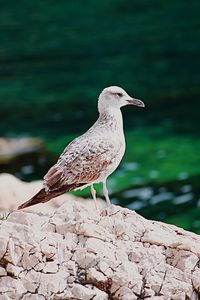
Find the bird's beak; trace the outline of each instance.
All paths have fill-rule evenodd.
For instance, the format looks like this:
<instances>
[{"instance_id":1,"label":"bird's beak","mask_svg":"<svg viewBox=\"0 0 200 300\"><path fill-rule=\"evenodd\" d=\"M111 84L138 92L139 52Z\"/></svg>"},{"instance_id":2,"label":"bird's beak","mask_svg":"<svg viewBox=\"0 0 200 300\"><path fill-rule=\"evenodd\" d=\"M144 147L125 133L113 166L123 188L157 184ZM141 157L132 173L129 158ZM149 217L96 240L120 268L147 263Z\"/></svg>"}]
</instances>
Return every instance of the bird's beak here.
<instances>
[{"instance_id":1,"label":"bird's beak","mask_svg":"<svg viewBox=\"0 0 200 300\"><path fill-rule=\"evenodd\" d=\"M145 105L141 100L133 98L131 98L127 100L128 104L133 105L140 107L145 107Z\"/></svg>"}]
</instances>

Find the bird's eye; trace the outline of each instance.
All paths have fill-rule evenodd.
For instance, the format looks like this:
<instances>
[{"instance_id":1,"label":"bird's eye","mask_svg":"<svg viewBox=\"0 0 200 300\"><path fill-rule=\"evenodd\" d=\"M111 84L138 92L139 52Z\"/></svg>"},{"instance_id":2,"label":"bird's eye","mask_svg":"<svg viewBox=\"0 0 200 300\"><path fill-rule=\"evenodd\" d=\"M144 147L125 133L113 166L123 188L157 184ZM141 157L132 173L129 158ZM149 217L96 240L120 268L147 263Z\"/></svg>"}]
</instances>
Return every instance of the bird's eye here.
<instances>
[{"instance_id":1,"label":"bird's eye","mask_svg":"<svg viewBox=\"0 0 200 300\"><path fill-rule=\"evenodd\" d=\"M122 93L117 93L115 94L119 97L122 97Z\"/></svg>"}]
</instances>

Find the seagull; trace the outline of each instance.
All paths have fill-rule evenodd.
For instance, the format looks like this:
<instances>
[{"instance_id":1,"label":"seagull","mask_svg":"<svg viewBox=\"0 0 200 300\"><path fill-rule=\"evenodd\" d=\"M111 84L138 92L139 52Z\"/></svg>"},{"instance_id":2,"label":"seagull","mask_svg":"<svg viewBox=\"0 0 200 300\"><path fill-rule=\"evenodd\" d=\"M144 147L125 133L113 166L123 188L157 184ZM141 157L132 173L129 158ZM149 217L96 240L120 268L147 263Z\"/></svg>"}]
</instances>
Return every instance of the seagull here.
<instances>
[{"instance_id":1,"label":"seagull","mask_svg":"<svg viewBox=\"0 0 200 300\"><path fill-rule=\"evenodd\" d=\"M128 105L135 105L141 107L145 107L144 103L140 100L131 97L121 88L117 86L111 86L104 89L99 96L98 101L98 108L99 116L97 120L89 130L82 135L74 139L64 150L60 156L56 164L52 166L44 177L43 188L35 195L31 199L20 205L17 209L21 209L40 203L44 203L66 192L74 190L83 189L90 186L92 196L95 202L95 206L97 207L96 192L93 185L101 182L103 185L103 194L109 207L111 204L108 192L106 185L106 181L108 177L118 166L125 152L125 140L123 128L123 122L121 110L121 107Z\"/></svg>"}]
</instances>

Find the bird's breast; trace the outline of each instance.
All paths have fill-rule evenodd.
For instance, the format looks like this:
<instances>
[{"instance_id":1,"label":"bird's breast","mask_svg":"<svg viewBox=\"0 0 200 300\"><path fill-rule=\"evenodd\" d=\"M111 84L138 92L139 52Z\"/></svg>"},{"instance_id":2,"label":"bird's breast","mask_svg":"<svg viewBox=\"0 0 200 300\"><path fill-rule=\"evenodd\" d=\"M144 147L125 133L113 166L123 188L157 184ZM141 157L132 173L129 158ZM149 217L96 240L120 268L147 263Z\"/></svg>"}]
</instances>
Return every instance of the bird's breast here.
<instances>
[{"instance_id":1,"label":"bird's breast","mask_svg":"<svg viewBox=\"0 0 200 300\"><path fill-rule=\"evenodd\" d=\"M123 157L125 150L125 142L124 135L120 135L115 133L115 134L110 135L109 140L109 141L112 146L112 153L109 158L110 160L109 164L107 165L106 169L103 170L98 181L100 181L106 178L112 173L115 171Z\"/></svg>"}]
</instances>

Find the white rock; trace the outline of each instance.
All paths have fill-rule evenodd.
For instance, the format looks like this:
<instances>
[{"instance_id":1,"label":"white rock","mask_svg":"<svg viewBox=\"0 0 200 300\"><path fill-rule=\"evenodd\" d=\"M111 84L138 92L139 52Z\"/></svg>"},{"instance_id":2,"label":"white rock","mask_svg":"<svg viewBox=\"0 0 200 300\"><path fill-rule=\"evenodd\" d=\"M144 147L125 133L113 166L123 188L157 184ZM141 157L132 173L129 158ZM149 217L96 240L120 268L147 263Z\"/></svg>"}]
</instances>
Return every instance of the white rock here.
<instances>
[{"instance_id":1,"label":"white rock","mask_svg":"<svg viewBox=\"0 0 200 300\"><path fill-rule=\"evenodd\" d=\"M7 250L8 240L9 239L4 236L0 236L0 259L4 256Z\"/></svg>"},{"instance_id":2,"label":"white rock","mask_svg":"<svg viewBox=\"0 0 200 300\"><path fill-rule=\"evenodd\" d=\"M76 266L75 261L69 260L71 261L68 261L62 265L68 270L68 271L71 275L75 276L76 274Z\"/></svg>"},{"instance_id":3,"label":"white rock","mask_svg":"<svg viewBox=\"0 0 200 300\"><path fill-rule=\"evenodd\" d=\"M22 273L20 277L21 281L22 282L24 287L28 292L33 293L37 290L40 284L41 277L41 273L39 272L34 271L36 270L30 269L32 270Z\"/></svg>"},{"instance_id":4,"label":"white rock","mask_svg":"<svg viewBox=\"0 0 200 300\"><path fill-rule=\"evenodd\" d=\"M12 278L9 276L4 276L6 277L2 277L0 281L0 294L2 295L6 295L14 299L18 299L20 296L26 292L26 290L23 285L21 281L17 279Z\"/></svg>"},{"instance_id":5,"label":"white rock","mask_svg":"<svg viewBox=\"0 0 200 300\"><path fill-rule=\"evenodd\" d=\"M38 252L33 255L29 255L31 254L29 252L25 252L23 256L22 255L21 263L23 268L27 270L30 270L36 267L42 260L42 254Z\"/></svg>"},{"instance_id":6,"label":"white rock","mask_svg":"<svg viewBox=\"0 0 200 300\"><path fill-rule=\"evenodd\" d=\"M9 295L0 295L0 300L11 300L10 296L9 298L8 296Z\"/></svg>"},{"instance_id":7,"label":"white rock","mask_svg":"<svg viewBox=\"0 0 200 300\"><path fill-rule=\"evenodd\" d=\"M33 227L36 227L36 231L38 227L40 228L44 228L47 227L47 223L49 219L48 217L43 216L43 218L42 218L38 215L33 213L20 211L15 211L10 214L7 219L8 221L13 223L17 223Z\"/></svg>"},{"instance_id":8,"label":"white rock","mask_svg":"<svg viewBox=\"0 0 200 300\"><path fill-rule=\"evenodd\" d=\"M47 262L43 269L43 272L46 273L57 273L58 271L58 267L57 263L53 262Z\"/></svg>"},{"instance_id":9,"label":"white rock","mask_svg":"<svg viewBox=\"0 0 200 300\"><path fill-rule=\"evenodd\" d=\"M199 258L195 255L194 254L184 250L182 250L177 253L176 253L172 263L173 266L175 266L184 272L186 270L190 271L194 269L195 266L199 260Z\"/></svg>"},{"instance_id":10,"label":"white rock","mask_svg":"<svg viewBox=\"0 0 200 300\"><path fill-rule=\"evenodd\" d=\"M6 270L2 267L0 265L0 277L3 276L7 275L7 274Z\"/></svg>"},{"instance_id":11,"label":"white rock","mask_svg":"<svg viewBox=\"0 0 200 300\"><path fill-rule=\"evenodd\" d=\"M95 300L108 300L108 294L107 293L100 290L95 287L93 288L95 289L93 289L96 295L95 294L94 298L91 299Z\"/></svg>"},{"instance_id":12,"label":"white rock","mask_svg":"<svg viewBox=\"0 0 200 300\"><path fill-rule=\"evenodd\" d=\"M92 265L96 264L97 256L93 253L88 252L87 249L83 248L79 248L75 253L72 259L77 262L78 265L83 268L88 268L90 266L94 266Z\"/></svg>"},{"instance_id":13,"label":"white rock","mask_svg":"<svg viewBox=\"0 0 200 300\"><path fill-rule=\"evenodd\" d=\"M83 286L79 284L75 284L72 289L72 293L74 298L77 299L81 299L88 300L92 299L95 295L95 292L91 289L89 287Z\"/></svg>"},{"instance_id":14,"label":"white rock","mask_svg":"<svg viewBox=\"0 0 200 300\"><path fill-rule=\"evenodd\" d=\"M94 268L89 268L89 270L87 272L87 280L90 281L92 280L93 282L98 281L106 281L106 279L107 279L105 275L102 275L104 274L98 271L93 267Z\"/></svg>"},{"instance_id":15,"label":"white rock","mask_svg":"<svg viewBox=\"0 0 200 300\"><path fill-rule=\"evenodd\" d=\"M20 274L21 271L23 271L23 268L21 267L16 266L9 263L8 262L6 269L6 270L9 276L10 275L16 277Z\"/></svg>"},{"instance_id":16,"label":"white rock","mask_svg":"<svg viewBox=\"0 0 200 300\"><path fill-rule=\"evenodd\" d=\"M10 238L7 245L7 250L5 256L4 254L4 259L9 262L15 265L17 265L21 257L21 253L18 251L17 250L18 247L16 247L14 240Z\"/></svg>"},{"instance_id":17,"label":"white rock","mask_svg":"<svg viewBox=\"0 0 200 300\"><path fill-rule=\"evenodd\" d=\"M18 299L28 300L40 299L59 300L69 299L98 300L108 300L111 294L114 299L131 300L148 297L154 300L183 299L198 300L200 292L200 267L198 263L200 255L200 236L160 222L148 221L130 210L114 206L102 211L99 216L84 204L72 201L67 201L51 216L37 215L32 213L16 212L0 224L0 300Z\"/></svg>"},{"instance_id":18,"label":"white rock","mask_svg":"<svg viewBox=\"0 0 200 300\"><path fill-rule=\"evenodd\" d=\"M122 287L117 291L116 296L120 297L119 298L119 299L126 300L136 300L139 298L131 291L132 290L126 287Z\"/></svg>"},{"instance_id":19,"label":"white rock","mask_svg":"<svg viewBox=\"0 0 200 300\"><path fill-rule=\"evenodd\" d=\"M35 294L37 295L35 295L28 293L24 295L22 299L23 300L45 300L45 297L41 295Z\"/></svg>"}]
</instances>

